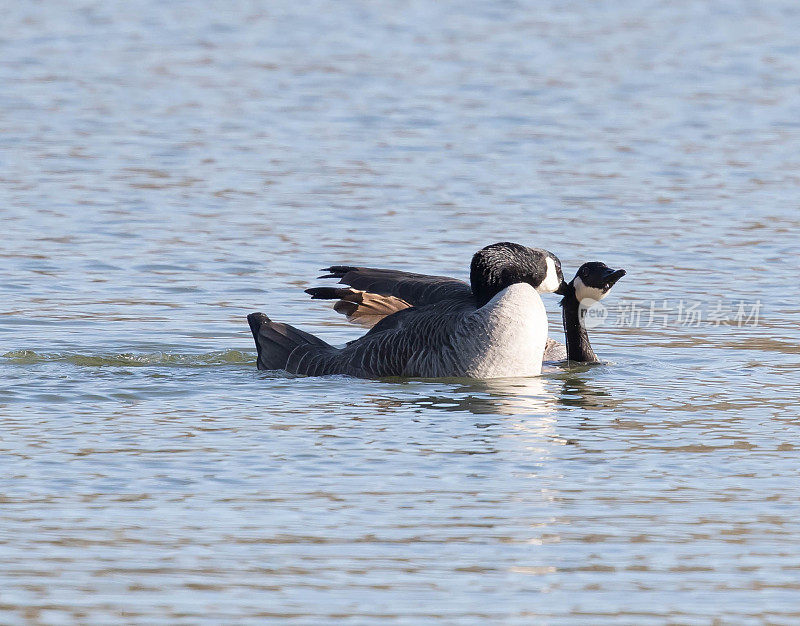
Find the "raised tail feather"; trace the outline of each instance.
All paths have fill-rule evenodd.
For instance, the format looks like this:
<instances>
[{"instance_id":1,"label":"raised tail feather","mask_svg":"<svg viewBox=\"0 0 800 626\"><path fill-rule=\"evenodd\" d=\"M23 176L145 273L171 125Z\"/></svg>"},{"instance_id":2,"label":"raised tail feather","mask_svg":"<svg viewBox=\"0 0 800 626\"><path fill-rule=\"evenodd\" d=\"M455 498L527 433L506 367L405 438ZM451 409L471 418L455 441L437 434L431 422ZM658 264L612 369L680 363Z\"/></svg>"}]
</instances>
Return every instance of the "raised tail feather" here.
<instances>
[{"instance_id":1,"label":"raised tail feather","mask_svg":"<svg viewBox=\"0 0 800 626\"><path fill-rule=\"evenodd\" d=\"M272 321L264 313L253 313L246 316L255 341L258 354L257 364L258 370L269 370L284 369L293 373L308 374L320 374L326 372L318 371L324 365L319 358L312 358L335 352L336 349L317 337L286 324Z\"/></svg>"}]
</instances>

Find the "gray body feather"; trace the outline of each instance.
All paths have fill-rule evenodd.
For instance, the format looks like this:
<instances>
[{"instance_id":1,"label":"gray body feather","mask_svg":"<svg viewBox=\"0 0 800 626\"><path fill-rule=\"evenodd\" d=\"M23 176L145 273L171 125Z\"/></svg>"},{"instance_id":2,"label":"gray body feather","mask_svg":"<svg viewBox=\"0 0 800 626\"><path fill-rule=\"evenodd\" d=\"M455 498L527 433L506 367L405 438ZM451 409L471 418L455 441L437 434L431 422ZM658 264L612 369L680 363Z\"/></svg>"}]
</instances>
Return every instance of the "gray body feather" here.
<instances>
[{"instance_id":1,"label":"gray body feather","mask_svg":"<svg viewBox=\"0 0 800 626\"><path fill-rule=\"evenodd\" d=\"M484 272L485 280L479 281L480 292L474 292L469 284L449 277L424 275L399 271L349 266L331 266L323 278L337 278L345 287L320 287L307 290L313 299L336 299L335 309L352 321L370 327L369 333L341 348L336 348L313 336L288 325L274 322L262 313L250 314L248 320L257 346L259 369L283 369L295 374L312 375L342 374L360 377L472 377L481 378L536 375L540 373L547 335L546 313L536 287L547 279L546 290L555 290L561 277L560 266L550 252L504 243L487 247L474 255L472 271Z\"/></svg>"},{"instance_id":2,"label":"gray body feather","mask_svg":"<svg viewBox=\"0 0 800 626\"><path fill-rule=\"evenodd\" d=\"M334 305L334 310L344 315L352 323L371 328L378 325L377 331L399 324L403 317L394 317L395 313L416 305L437 304L441 307L437 310L431 310L434 314L466 309L475 302L470 288L465 282L448 277L416 274L401 271L345 266L334 266L323 270L331 272L322 278L340 278L340 283L351 286L340 288L323 287L306 289L313 299L339 299ZM566 346L552 339L547 339L542 362L558 362L567 360Z\"/></svg>"},{"instance_id":3,"label":"gray body feather","mask_svg":"<svg viewBox=\"0 0 800 626\"><path fill-rule=\"evenodd\" d=\"M567 351L566 346L552 339L548 338L543 356L543 361L551 363L563 361L567 361Z\"/></svg>"},{"instance_id":4,"label":"gray body feather","mask_svg":"<svg viewBox=\"0 0 800 626\"><path fill-rule=\"evenodd\" d=\"M471 333L480 333L480 324L467 318L477 308L469 302L444 301L437 304L407 308L384 318L362 337L338 349L320 340L312 341L305 336L314 337L287 325L273 322L263 314L251 314L248 318L259 352L258 369L284 369L292 373L308 375L343 374L360 377L418 376L422 377L465 376L457 346L461 346Z\"/></svg>"}]
</instances>

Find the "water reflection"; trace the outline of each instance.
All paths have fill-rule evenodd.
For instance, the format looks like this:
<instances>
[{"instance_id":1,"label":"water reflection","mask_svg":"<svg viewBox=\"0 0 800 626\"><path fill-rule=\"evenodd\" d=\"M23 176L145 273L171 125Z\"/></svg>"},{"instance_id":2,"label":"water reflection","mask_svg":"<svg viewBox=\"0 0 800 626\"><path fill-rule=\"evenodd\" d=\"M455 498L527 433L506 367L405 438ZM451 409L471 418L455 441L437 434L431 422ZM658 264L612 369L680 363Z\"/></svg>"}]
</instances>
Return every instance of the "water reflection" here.
<instances>
[{"instance_id":1,"label":"water reflection","mask_svg":"<svg viewBox=\"0 0 800 626\"><path fill-rule=\"evenodd\" d=\"M797 30L797 3L648 3L470 2L338 3L335 15L321 2L228 3L222 12L207 2L167 3L144 0L128 11L119 3L5 2L2 104L3 226L0 331L0 451L10 469L0 477L1 526L13 540L0 548L1 622L93 623L154 622L340 621L477 624L582 621L797 622L796 502L799 311L790 294L797 268ZM703 299L705 315L736 300L765 302L758 330L723 326L604 327L594 348L614 366L556 368L539 378L484 381L373 381L289 378L255 371L254 346L243 315L257 309L339 344L360 334L301 293L320 266L354 263L465 277L471 253L504 238L549 247L571 268L596 257L633 269L619 296L648 313L650 301ZM543 299L554 323L561 313L552 297ZM683 601L690 587L702 609Z\"/></svg>"},{"instance_id":2,"label":"water reflection","mask_svg":"<svg viewBox=\"0 0 800 626\"><path fill-rule=\"evenodd\" d=\"M507 378L465 382L454 390L457 394L465 394L465 408L473 413L492 413L500 415L520 415L543 416L554 414L555 408L555 398L545 380L540 377L530 377L528 378Z\"/></svg>"},{"instance_id":3,"label":"water reflection","mask_svg":"<svg viewBox=\"0 0 800 626\"><path fill-rule=\"evenodd\" d=\"M382 413L390 409L414 407L460 413L464 412L479 415L527 415L539 418L555 414L560 408L608 409L613 410L621 405L621 400L614 397L610 390L589 375L596 365L581 365L557 374L544 375L539 377L478 380L462 379L443 379L427 381L402 379L384 380L385 383L409 387L407 394L398 394L391 397L375 396L367 398L371 404L380 407ZM434 388L435 392L428 392L427 386Z\"/></svg>"},{"instance_id":4,"label":"water reflection","mask_svg":"<svg viewBox=\"0 0 800 626\"><path fill-rule=\"evenodd\" d=\"M421 391L428 385L437 389L436 393L412 393L400 400L396 397L390 399L382 397L372 398L373 402L384 408L393 407L409 406L453 412L464 412L480 415L485 414L508 415L551 415L556 409L556 398L546 380L540 377L479 380L463 379L441 379L433 381L412 381L406 380L384 381L411 386L413 391Z\"/></svg>"},{"instance_id":5,"label":"water reflection","mask_svg":"<svg viewBox=\"0 0 800 626\"><path fill-rule=\"evenodd\" d=\"M559 405L566 407L578 407L588 409L615 409L621 404L620 400L614 398L609 390L602 387L597 380L586 376L589 372L597 367L596 365L587 365L565 372L560 378L562 385L557 401Z\"/></svg>"}]
</instances>

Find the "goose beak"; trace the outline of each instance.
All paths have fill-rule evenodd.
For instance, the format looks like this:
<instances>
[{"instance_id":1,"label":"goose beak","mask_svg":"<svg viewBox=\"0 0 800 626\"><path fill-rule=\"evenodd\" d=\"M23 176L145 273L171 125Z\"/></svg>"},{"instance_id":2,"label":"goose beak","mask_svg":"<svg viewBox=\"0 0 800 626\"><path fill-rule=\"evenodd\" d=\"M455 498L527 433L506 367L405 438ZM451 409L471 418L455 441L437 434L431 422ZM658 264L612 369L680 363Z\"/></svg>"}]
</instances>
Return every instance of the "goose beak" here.
<instances>
[{"instance_id":1,"label":"goose beak","mask_svg":"<svg viewBox=\"0 0 800 626\"><path fill-rule=\"evenodd\" d=\"M606 288L609 289L619 280L626 275L626 271L623 268L618 270L612 271L605 277Z\"/></svg>"},{"instance_id":2,"label":"goose beak","mask_svg":"<svg viewBox=\"0 0 800 626\"><path fill-rule=\"evenodd\" d=\"M553 293L555 293L562 296L567 295L569 287L569 284L563 280L562 280L560 285L556 291ZM623 272L623 276L625 274L624 270L620 270Z\"/></svg>"}]
</instances>

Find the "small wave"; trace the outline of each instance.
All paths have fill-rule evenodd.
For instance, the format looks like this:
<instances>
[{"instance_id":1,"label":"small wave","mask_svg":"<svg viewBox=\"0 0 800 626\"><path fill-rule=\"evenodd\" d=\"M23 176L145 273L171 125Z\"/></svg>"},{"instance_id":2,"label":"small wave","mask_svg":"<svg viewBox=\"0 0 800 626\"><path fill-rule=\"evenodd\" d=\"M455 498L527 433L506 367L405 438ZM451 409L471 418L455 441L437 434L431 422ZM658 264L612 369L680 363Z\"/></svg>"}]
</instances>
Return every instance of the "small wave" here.
<instances>
[{"instance_id":1,"label":"small wave","mask_svg":"<svg viewBox=\"0 0 800 626\"><path fill-rule=\"evenodd\" d=\"M2 358L20 365L48 362L61 362L88 367L124 367L139 366L143 367L162 366L195 367L208 367L230 365L254 365L255 358L253 354L236 350L228 350L203 353L175 353L165 352L141 353L75 354L77 353L41 353L29 350L16 350L3 354Z\"/></svg>"}]
</instances>

